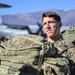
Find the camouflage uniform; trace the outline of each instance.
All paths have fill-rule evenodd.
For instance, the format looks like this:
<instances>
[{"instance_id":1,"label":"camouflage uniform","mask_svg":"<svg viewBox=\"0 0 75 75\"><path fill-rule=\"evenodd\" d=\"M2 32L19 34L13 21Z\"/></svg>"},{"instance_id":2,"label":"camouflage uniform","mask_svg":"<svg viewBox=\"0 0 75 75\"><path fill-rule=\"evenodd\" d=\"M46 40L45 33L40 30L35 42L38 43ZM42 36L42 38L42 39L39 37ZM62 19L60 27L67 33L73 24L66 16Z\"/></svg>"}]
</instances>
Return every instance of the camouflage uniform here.
<instances>
[{"instance_id":1,"label":"camouflage uniform","mask_svg":"<svg viewBox=\"0 0 75 75\"><path fill-rule=\"evenodd\" d=\"M62 56L67 58L69 60L70 68L71 75L74 75L75 69L75 44L72 42L68 42L68 40L65 40L62 36L61 39L56 42L54 43L56 44L54 44L57 49L59 55L63 55Z\"/></svg>"},{"instance_id":2,"label":"camouflage uniform","mask_svg":"<svg viewBox=\"0 0 75 75\"><path fill-rule=\"evenodd\" d=\"M63 38L62 38L53 44L45 40L42 37L33 35L23 35L21 36L17 36L3 43L1 43L0 48L0 75L43 75L41 74L46 75L70 75L69 67L70 69L68 59L71 60L68 58L71 58L74 62L74 55L73 57L74 53L73 55L74 51L71 55L69 53L71 52L67 50L69 49L74 46L72 45L71 44L68 48L67 46L68 46L65 42L66 46L65 47L64 42ZM40 73L40 71L42 67L42 71Z\"/></svg>"},{"instance_id":3,"label":"camouflage uniform","mask_svg":"<svg viewBox=\"0 0 75 75\"><path fill-rule=\"evenodd\" d=\"M44 71L44 75L74 75L75 69L75 45L71 42L69 42L63 39L65 38L61 37L59 40L52 44L55 46L51 49L50 49L46 52L46 56L44 56L44 59L47 59L45 60L44 61L43 67Z\"/></svg>"}]
</instances>

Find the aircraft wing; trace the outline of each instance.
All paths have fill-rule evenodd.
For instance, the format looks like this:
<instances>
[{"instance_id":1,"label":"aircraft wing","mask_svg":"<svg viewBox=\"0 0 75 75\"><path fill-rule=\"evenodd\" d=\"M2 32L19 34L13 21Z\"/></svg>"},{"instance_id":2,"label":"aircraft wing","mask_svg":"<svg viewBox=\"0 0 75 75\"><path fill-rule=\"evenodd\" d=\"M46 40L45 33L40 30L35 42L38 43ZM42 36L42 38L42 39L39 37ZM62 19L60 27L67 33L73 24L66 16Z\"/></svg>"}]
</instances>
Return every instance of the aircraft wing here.
<instances>
[{"instance_id":1,"label":"aircraft wing","mask_svg":"<svg viewBox=\"0 0 75 75\"><path fill-rule=\"evenodd\" d=\"M0 3L0 8L7 8L12 6L6 4Z\"/></svg>"}]
</instances>

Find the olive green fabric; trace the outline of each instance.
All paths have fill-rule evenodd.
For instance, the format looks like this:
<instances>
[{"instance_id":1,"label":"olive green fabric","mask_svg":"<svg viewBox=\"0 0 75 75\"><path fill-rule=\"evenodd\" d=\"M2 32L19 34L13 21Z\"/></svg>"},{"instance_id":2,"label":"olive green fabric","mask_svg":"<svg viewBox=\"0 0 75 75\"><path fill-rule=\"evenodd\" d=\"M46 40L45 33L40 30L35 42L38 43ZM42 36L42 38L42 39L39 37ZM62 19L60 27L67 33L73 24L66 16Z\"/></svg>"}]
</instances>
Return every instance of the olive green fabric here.
<instances>
[{"instance_id":1,"label":"olive green fabric","mask_svg":"<svg viewBox=\"0 0 75 75\"><path fill-rule=\"evenodd\" d=\"M72 70L70 71L74 71L72 74L73 75L74 75L75 71L75 32L75 27L71 27L67 29L61 32L61 33L63 37L67 42L68 47L71 47L72 48L67 49L69 50L64 54L69 54L67 56L69 57L71 68ZM73 43L74 46L72 47L70 46L72 46ZM73 66L73 67L72 68L72 66ZM73 69L74 69L74 70L73 70Z\"/></svg>"},{"instance_id":2,"label":"olive green fabric","mask_svg":"<svg viewBox=\"0 0 75 75\"><path fill-rule=\"evenodd\" d=\"M67 59L63 58L46 58L44 63L42 67L44 71L44 75L70 75L69 67L69 63Z\"/></svg>"},{"instance_id":3,"label":"olive green fabric","mask_svg":"<svg viewBox=\"0 0 75 75\"><path fill-rule=\"evenodd\" d=\"M38 63L40 51L42 48L41 49L42 45L41 40L45 39L44 38L40 36L32 35L19 35L21 36L17 36L10 39L9 40L2 43L1 42L0 49L0 75L35 75L39 74L38 71Z\"/></svg>"},{"instance_id":4,"label":"olive green fabric","mask_svg":"<svg viewBox=\"0 0 75 75\"><path fill-rule=\"evenodd\" d=\"M44 58L46 61L45 60L42 67L44 71L44 75L74 75L75 69L75 28L70 28L66 30L62 33L62 36L59 40L54 43L55 51L56 51L54 57L53 56L49 56L50 54L48 51L48 56L50 57L46 57L46 55ZM50 49L49 51L51 52ZM54 48L53 49L54 51ZM67 58L69 59L66 59Z\"/></svg>"},{"instance_id":5,"label":"olive green fabric","mask_svg":"<svg viewBox=\"0 0 75 75\"><path fill-rule=\"evenodd\" d=\"M73 27L71 27L67 29L62 31L61 33L65 40L70 41L68 42L73 42L75 46L75 27L71 28Z\"/></svg>"},{"instance_id":6,"label":"olive green fabric","mask_svg":"<svg viewBox=\"0 0 75 75\"><path fill-rule=\"evenodd\" d=\"M69 47L68 44L70 44L70 43L67 44L67 42L65 42L65 40L62 39L61 37L58 41L52 44L52 43L49 42L46 42L47 44L45 46L48 47L46 50L44 50L45 51L45 54L44 54L44 61L43 61L42 70L43 70L44 75L70 75L70 65L69 65L69 62L67 58L66 59L63 53L66 52L66 50L74 46L74 45L71 43L71 45ZM52 51L54 52L52 53ZM45 44L45 43L44 43ZM48 48L49 48L49 49ZM48 50L47 49L48 49ZM47 51L46 50L47 50Z\"/></svg>"},{"instance_id":7,"label":"olive green fabric","mask_svg":"<svg viewBox=\"0 0 75 75\"><path fill-rule=\"evenodd\" d=\"M62 51L64 43L63 45L60 46L62 46L61 51L60 49L58 53L57 54L57 50L55 45L51 43L46 41L43 37L35 35L19 35L21 36L17 36L10 39L9 40L2 43L1 42L0 49L0 75L41 75L43 74L40 72L41 68L44 72L43 72L44 74L43 75L56 75L56 74L58 75L69 75L69 68L68 64L69 64L67 60L66 61L64 57L64 60L63 57L59 58L61 57L57 55L60 54L61 54L63 50ZM49 66L50 68L51 69L55 71L51 73L50 74L48 69L48 71L46 74L47 69L45 69ZM67 48L64 45L65 50L64 48L64 52ZM66 69L64 70L59 70L61 69ZM57 73L55 74L53 73ZM51 70L50 71L51 72Z\"/></svg>"}]
</instances>

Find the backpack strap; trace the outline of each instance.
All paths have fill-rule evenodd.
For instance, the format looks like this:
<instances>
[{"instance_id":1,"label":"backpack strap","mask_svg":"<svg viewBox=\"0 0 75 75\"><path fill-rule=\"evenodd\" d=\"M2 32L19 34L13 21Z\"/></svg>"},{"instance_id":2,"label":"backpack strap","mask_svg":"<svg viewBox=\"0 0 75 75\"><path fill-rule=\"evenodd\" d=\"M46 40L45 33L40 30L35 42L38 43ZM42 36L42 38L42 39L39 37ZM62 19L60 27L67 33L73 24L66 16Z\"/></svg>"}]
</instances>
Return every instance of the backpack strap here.
<instances>
[{"instance_id":1,"label":"backpack strap","mask_svg":"<svg viewBox=\"0 0 75 75\"><path fill-rule=\"evenodd\" d=\"M63 40L58 41L54 44L57 49L58 53L58 54L62 54L70 48L75 47L75 44L74 46L73 42L70 42L66 40L62 39Z\"/></svg>"},{"instance_id":2,"label":"backpack strap","mask_svg":"<svg viewBox=\"0 0 75 75\"><path fill-rule=\"evenodd\" d=\"M51 43L45 40L43 40L42 49L40 51L39 56L38 69L40 73L41 71L42 66L44 59L44 57L47 57L54 56L56 52L54 45L54 44ZM38 73L37 75L39 75Z\"/></svg>"},{"instance_id":3,"label":"backpack strap","mask_svg":"<svg viewBox=\"0 0 75 75\"><path fill-rule=\"evenodd\" d=\"M41 71L42 65L44 54L44 46L42 44L42 47L40 51L39 56L38 67L39 72L37 72L37 75L40 75ZM42 41L43 43L43 40Z\"/></svg>"}]
</instances>

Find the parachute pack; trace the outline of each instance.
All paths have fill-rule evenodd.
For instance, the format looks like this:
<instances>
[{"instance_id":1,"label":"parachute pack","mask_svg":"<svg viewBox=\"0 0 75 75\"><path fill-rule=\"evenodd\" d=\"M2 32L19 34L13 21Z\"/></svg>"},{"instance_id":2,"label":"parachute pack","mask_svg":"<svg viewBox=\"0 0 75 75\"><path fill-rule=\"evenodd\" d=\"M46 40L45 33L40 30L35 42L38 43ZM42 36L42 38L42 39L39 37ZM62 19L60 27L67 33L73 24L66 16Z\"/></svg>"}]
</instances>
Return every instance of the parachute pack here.
<instances>
[{"instance_id":1,"label":"parachute pack","mask_svg":"<svg viewBox=\"0 0 75 75\"><path fill-rule=\"evenodd\" d=\"M65 59L59 58L51 58L51 56L55 55L55 51L56 52L53 44L50 43L45 41L45 39L43 37L35 35L18 35L20 36L16 36L12 38L7 41L4 42L0 44L0 75L56 75L55 73L57 73L57 75L65 75L69 75L68 68L68 63ZM41 68L44 72L40 72Z\"/></svg>"},{"instance_id":2,"label":"parachute pack","mask_svg":"<svg viewBox=\"0 0 75 75\"><path fill-rule=\"evenodd\" d=\"M38 65L37 67L38 63L39 53L41 49L41 45L42 45L41 41L43 38L39 36L31 35L23 35L14 37L13 38L8 40L8 41L1 43L0 48L0 65L1 63L0 68L0 75L36 75L38 71Z\"/></svg>"},{"instance_id":3,"label":"parachute pack","mask_svg":"<svg viewBox=\"0 0 75 75\"><path fill-rule=\"evenodd\" d=\"M63 35L64 39L70 42L73 42L74 46L75 44L75 28L73 27L72 29L71 27L67 29L62 31L61 34Z\"/></svg>"}]
</instances>

